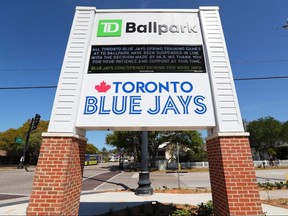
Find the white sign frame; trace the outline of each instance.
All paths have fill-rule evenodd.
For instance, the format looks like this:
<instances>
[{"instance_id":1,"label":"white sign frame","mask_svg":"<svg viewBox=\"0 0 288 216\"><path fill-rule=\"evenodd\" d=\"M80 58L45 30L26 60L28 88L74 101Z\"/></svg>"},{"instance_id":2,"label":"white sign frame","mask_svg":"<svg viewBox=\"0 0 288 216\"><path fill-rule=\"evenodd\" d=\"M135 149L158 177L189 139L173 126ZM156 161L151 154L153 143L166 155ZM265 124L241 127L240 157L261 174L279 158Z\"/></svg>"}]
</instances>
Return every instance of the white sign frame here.
<instances>
[{"instance_id":1,"label":"white sign frame","mask_svg":"<svg viewBox=\"0 0 288 216\"><path fill-rule=\"evenodd\" d=\"M207 79L207 84L211 93L211 105L208 109L213 109L212 123L201 125L199 121L196 125L192 120L190 125L185 123L176 125L170 125L165 128L165 125L147 125L143 124L139 127L134 123L133 127L140 129L158 130L162 129L179 130L185 129L189 130L196 129L207 129L210 135L217 133L236 133L244 131L237 97L230 64L218 10L218 7L201 7L196 10L97 10L93 7L77 7L73 22L57 89L49 126L48 133L72 133L85 136L85 130L101 130L112 129L127 130L133 129L131 125L127 125L116 127L113 125L96 126L87 124L81 120L81 116L83 103L83 97L85 93L85 82L87 82L87 70L91 46L93 43L102 44L115 44L124 43L118 41L119 38L108 43L105 38L95 38L95 32L97 16L113 16L110 14L124 14L129 17L132 13L147 14L152 14L156 18L164 13L176 16L180 14L186 16L197 17L197 25L199 22L199 29L196 30L195 39L195 44L203 44L206 59ZM149 44L158 44L161 40L153 40L149 39L141 39L143 44L149 41ZM168 34L166 39L169 43L176 44L181 44L177 40L169 39ZM123 44L140 44L135 40L129 39ZM184 34L182 40L187 44ZM174 25L181 25L179 22ZM99 82L103 81L99 78Z\"/></svg>"}]
</instances>

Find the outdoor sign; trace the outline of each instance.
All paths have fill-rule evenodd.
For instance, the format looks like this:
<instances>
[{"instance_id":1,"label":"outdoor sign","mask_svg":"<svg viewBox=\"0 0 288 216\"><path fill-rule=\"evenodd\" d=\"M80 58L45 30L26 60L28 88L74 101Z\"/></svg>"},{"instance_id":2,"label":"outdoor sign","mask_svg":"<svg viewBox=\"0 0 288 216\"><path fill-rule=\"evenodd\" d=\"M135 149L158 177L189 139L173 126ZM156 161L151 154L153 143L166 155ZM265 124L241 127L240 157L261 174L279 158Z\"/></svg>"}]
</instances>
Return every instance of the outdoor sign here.
<instances>
[{"instance_id":1,"label":"outdoor sign","mask_svg":"<svg viewBox=\"0 0 288 216\"><path fill-rule=\"evenodd\" d=\"M197 13L160 13L156 12L140 13L131 11L130 13L96 13L86 71L85 71L79 109L78 110L77 127L100 129L123 130L166 130L203 128L215 126L215 122L209 77L207 72L200 25Z\"/></svg>"},{"instance_id":2,"label":"outdoor sign","mask_svg":"<svg viewBox=\"0 0 288 216\"><path fill-rule=\"evenodd\" d=\"M77 7L70 34L56 93L48 130L49 133L74 133L85 137L85 131L90 130L183 130L208 129L208 135L229 132L243 132L244 130L224 36L217 7L201 7L197 9L180 10L176 9L167 10L163 9L115 10L99 10L94 7Z\"/></svg>"},{"instance_id":3,"label":"outdoor sign","mask_svg":"<svg viewBox=\"0 0 288 216\"><path fill-rule=\"evenodd\" d=\"M23 143L23 139L21 138L17 138L19 137L15 138L15 142L16 144L20 144Z\"/></svg>"}]
</instances>

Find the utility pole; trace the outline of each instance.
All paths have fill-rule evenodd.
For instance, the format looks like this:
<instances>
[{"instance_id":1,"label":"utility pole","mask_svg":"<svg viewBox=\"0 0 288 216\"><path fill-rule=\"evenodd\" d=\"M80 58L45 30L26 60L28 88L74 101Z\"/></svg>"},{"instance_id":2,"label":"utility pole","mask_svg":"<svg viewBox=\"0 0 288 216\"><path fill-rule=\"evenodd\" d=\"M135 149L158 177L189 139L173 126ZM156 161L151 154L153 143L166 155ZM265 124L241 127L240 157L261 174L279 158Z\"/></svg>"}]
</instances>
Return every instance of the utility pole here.
<instances>
[{"instance_id":1,"label":"utility pole","mask_svg":"<svg viewBox=\"0 0 288 216\"><path fill-rule=\"evenodd\" d=\"M28 145L31 131L37 129L37 127L40 121L41 116L38 114L36 114L34 118L33 117L30 123L28 131L26 135L25 144L23 151L23 154L17 167L17 169L23 169L24 167L24 165L26 154L28 150Z\"/></svg>"}]
</instances>

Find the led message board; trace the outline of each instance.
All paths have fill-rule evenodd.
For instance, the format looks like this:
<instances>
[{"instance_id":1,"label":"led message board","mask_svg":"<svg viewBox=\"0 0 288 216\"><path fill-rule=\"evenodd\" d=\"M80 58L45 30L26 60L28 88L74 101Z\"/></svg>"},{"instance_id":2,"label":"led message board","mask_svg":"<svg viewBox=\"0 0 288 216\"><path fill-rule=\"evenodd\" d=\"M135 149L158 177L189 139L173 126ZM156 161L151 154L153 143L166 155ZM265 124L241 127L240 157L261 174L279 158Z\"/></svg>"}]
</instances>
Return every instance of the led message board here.
<instances>
[{"instance_id":1,"label":"led message board","mask_svg":"<svg viewBox=\"0 0 288 216\"><path fill-rule=\"evenodd\" d=\"M89 62L88 73L96 73L115 72L126 73L149 72L174 73L178 72L197 73L206 73L205 65L205 61L203 53L203 49L201 45L189 46L173 45L123 45L103 46L93 45L91 51L90 60Z\"/></svg>"}]
</instances>

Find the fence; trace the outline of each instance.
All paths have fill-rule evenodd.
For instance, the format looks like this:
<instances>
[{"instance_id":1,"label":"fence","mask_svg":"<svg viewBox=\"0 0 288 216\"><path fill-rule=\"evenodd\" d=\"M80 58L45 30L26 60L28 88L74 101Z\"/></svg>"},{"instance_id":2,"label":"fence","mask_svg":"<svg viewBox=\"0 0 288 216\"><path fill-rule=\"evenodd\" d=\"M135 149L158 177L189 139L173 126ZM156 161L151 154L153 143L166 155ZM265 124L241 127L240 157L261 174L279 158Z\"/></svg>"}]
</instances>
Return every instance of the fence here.
<instances>
[{"instance_id":1,"label":"fence","mask_svg":"<svg viewBox=\"0 0 288 216\"><path fill-rule=\"evenodd\" d=\"M168 162L165 160L159 160L155 162L155 167L159 169L160 170L174 170L178 169L177 162ZM182 162L180 163L181 167L181 169L202 168L207 168L209 167L209 163L207 161L204 161L200 162ZM253 161L255 167L263 167L263 162L265 162L265 166L271 166L272 164L267 160L256 160L258 161ZM138 163L134 164L133 162L124 162L124 168L140 168L142 164ZM288 166L288 160L276 160L274 161L273 162L273 166Z\"/></svg>"},{"instance_id":2,"label":"fence","mask_svg":"<svg viewBox=\"0 0 288 216\"><path fill-rule=\"evenodd\" d=\"M200 162L186 162L180 163L181 167L181 169L201 168L207 168L209 167L209 163L207 161L204 161ZM273 161L273 164L267 160L263 160L265 161L253 161L255 167L261 167L263 166L263 162L265 162L265 166L288 166L288 160L277 160ZM178 169L177 163L175 162L168 162L164 160L162 161L157 161L156 164L156 168L157 166L160 170L171 169Z\"/></svg>"},{"instance_id":3,"label":"fence","mask_svg":"<svg viewBox=\"0 0 288 216\"><path fill-rule=\"evenodd\" d=\"M268 160L258 160L256 161L252 161L254 162L254 166L257 167L263 167L263 165L268 166L288 166L288 160L273 160L272 162Z\"/></svg>"},{"instance_id":4,"label":"fence","mask_svg":"<svg viewBox=\"0 0 288 216\"><path fill-rule=\"evenodd\" d=\"M181 162L180 165L181 165L181 169L201 168L208 168L208 162L201 161L203 162ZM159 170L172 169L178 169L178 165L177 162L168 162L164 160L159 160L158 162L157 160L155 166L159 168Z\"/></svg>"}]
</instances>

